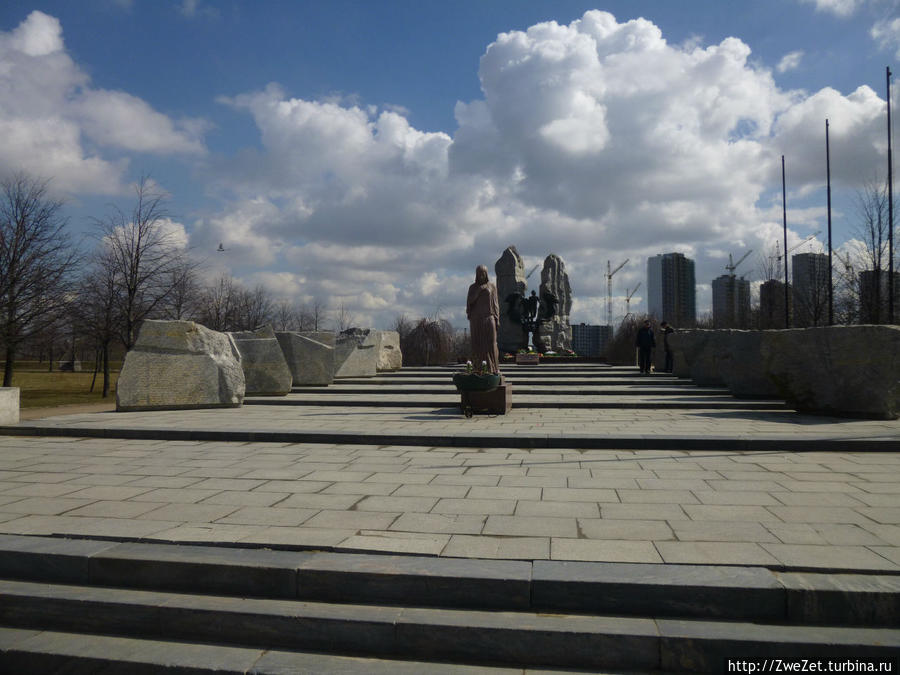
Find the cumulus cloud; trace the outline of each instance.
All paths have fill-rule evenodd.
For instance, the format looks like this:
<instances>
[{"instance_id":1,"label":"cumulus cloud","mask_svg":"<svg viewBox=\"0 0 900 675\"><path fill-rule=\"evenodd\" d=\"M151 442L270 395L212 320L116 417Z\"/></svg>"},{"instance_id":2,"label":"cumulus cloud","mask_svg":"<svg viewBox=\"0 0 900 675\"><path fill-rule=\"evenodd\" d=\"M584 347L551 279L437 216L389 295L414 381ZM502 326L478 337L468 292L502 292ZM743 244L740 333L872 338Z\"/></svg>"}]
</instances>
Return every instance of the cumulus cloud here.
<instances>
[{"instance_id":1,"label":"cumulus cloud","mask_svg":"<svg viewBox=\"0 0 900 675\"><path fill-rule=\"evenodd\" d=\"M780 183L780 156L790 147L789 171L792 203L823 185L824 119L831 119L833 178L850 188L866 177L879 146L884 102L865 85L847 95L829 88L810 94L779 89L771 71L752 59L749 45L731 36L716 44L669 44L658 27L644 19L620 22L610 13L593 11L565 26L550 22L499 35L487 48L478 67L483 97L456 104L457 129L452 135L415 130L402 109L370 107L353 100L308 100L292 97L275 85L220 100L254 119L262 146L216 163L214 177L232 199L229 208L196 224L195 235L210 246L224 240L240 261L273 266L295 275L280 282L287 289L302 275L303 296L321 298L387 325L392 314L433 315L437 310L461 326L463 297L477 263L492 265L507 245L515 244L530 267L552 251L565 259L576 300L577 320L599 322L605 318L605 260L632 260L616 277L617 316L624 311L623 291L645 281L647 256L679 250L697 260L698 306L709 306L709 280L723 273L729 254L763 250L781 236L781 212L771 193ZM791 241L798 241L822 221L821 207L791 207Z\"/></svg>"},{"instance_id":2,"label":"cumulus cloud","mask_svg":"<svg viewBox=\"0 0 900 675\"><path fill-rule=\"evenodd\" d=\"M796 69L799 65L805 53L801 50L789 52L781 59L775 69L780 73L784 73Z\"/></svg>"},{"instance_id":3,"label":"cumulus cloud","mask_svg":"<svg viewBox=\"0 0 900 675\"><path fill-rule=\"evenodd\" d=\"M0 32L0 136L5 140L0 146L0 170L22 169L34 174L53 178L54 188L67 192L114 193L122 191L127 159L106 157L103 152L108 149L165 154L201 154L205 151L201 138L207 127L201 120L174 121L142 100L127 93L91 87L89 76L66 53L60 21L35 9L18 27L9 32Z\"/></svg>"}]
</instances>

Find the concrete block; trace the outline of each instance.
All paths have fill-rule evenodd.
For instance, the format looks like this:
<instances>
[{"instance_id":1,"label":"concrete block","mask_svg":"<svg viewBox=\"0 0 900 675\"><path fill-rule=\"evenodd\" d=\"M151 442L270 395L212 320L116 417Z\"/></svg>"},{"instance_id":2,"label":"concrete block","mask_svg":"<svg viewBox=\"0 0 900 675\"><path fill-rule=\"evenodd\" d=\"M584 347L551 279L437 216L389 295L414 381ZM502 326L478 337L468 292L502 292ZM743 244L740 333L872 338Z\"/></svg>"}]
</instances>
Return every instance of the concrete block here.
<instances>
[{"instance_id":1,"label":"concrete block","mask_svg":"<svg viewBox=\"0 0 900 675\"><path fill-rule=\"evenodd\" d=\"M18 387L0 387L0 425L12 425L19 423L20 395L20 391Z\"/></svg>"},{"instance_id":2,"label":"concrete block","mask_svg":"<svg viewBox=\"0 0 900 675\"><path fill-rule=\"evenodd\" d=\"M335 333L328 331L310 331L306 332L276 332L275 334L291 373L294 385L327 385L333 383L335 372Z\"/></svg>"}]
</instances>

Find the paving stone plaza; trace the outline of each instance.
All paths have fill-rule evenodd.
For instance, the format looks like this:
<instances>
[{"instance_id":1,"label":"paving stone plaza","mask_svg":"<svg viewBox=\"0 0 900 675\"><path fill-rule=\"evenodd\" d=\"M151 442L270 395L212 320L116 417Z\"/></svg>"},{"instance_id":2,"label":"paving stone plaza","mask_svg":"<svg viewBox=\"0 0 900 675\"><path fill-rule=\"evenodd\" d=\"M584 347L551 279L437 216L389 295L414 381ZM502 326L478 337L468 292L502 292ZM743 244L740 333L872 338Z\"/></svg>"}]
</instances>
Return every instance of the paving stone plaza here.
<instances>
[{"instance_id":1,"label":"paving stone plaza","mask_svg":"<svg viewBox=\"0 0 900 675\"><path fill-rule=\"evenodd\" d=\"M447 370L408 369L380 378L297 391L286 398L252 399L239 409L65 415L19 423L32 436L0 435L0 532L21 534L63 534L186 542L219 542L490 558L761 565L778 567L900 571L900 423L802 416L770 401L737 401L728 395L663 376L642 380L625 370L590 368L523 371L506 367L516 392L511 415L461 417ZM569 382L546 394L550 379Z\"/></svg>"},{"instance_id":2,"label":"paving stone plaza","mask_svg":"<svg viewBox=\"0 0 900 675\"><path fill-rule=\"evenodd\" d=\"M118 413L79 413L24 420L0 434L0 534L50 536L108 542L143 542L263 549L411 555L439 560L629 563L682 571L688 566L723 566L734 577L756 568L771 573L865 574L886 582L895 603L900 577L900 422L840 419L797 414L778 401L743 400L663 374L638 376L635 369L588 365L504 366L514 392L510 415L463 417L447 368L407 368L372 379L346 379L326 388L296 387L289 396L248 398L242 408Z\"/></svg>"}]
</instances>

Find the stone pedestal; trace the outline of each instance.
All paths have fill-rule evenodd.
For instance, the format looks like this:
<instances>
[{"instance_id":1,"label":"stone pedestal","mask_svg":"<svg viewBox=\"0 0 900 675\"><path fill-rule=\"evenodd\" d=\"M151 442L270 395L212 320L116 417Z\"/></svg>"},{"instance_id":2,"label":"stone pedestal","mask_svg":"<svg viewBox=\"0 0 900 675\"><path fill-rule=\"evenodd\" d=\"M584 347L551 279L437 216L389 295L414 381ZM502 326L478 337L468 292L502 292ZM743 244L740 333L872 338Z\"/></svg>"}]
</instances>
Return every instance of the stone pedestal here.
<instances>
[{"instance_id":1,"label":"stone pedestal","mask_svg":"<svg viewBox=\"0 0 900 675\"><path fill-rule=\"evenodd\" d=\"M471 408L473 413L497 414L506 414L512 409L512 386L501 377L501 384L497 389L487 392L461 392L461 407L465 413L466 408Z\"/></svg>"},{"instance_id":2,"label":"stone pedestal","mask_svg":"<svg viewBox=\"0 0 900 675\"><path fill-rule=\"evenodd\" d=\"M0 426L5 425L13 425L19 423L20 391L18 387L0 387Z\"/></svg>"}]
</instances>

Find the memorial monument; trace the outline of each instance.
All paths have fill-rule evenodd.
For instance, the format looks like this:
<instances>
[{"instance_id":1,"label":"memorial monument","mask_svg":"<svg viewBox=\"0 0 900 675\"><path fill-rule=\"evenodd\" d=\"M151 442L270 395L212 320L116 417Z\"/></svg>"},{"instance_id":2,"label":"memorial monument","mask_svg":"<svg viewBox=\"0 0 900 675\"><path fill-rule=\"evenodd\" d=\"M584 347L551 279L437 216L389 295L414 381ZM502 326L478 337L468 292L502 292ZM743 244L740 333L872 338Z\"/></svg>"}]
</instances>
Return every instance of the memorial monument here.
<instances>
[{"instance_id":1,"label":"memorial monument","mask_svg":"<svg viewBox=\"0 0 900 675\"><path fill-rule=\"evenodd\" d=\"M527 286L523 261L515 246L509 246L495 263L496 285L499 303L499 313L500 317L497 343L501 353L515 353L520 349L526 348L528 343L528 336L522 324L520 307L516 300L524 298Z\"/></svg>"}]
</instances>

